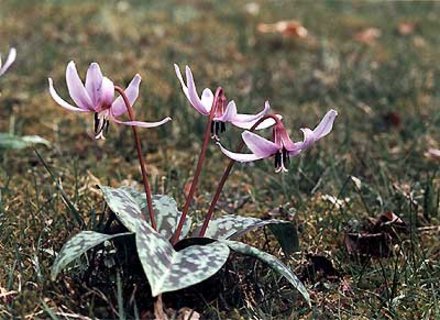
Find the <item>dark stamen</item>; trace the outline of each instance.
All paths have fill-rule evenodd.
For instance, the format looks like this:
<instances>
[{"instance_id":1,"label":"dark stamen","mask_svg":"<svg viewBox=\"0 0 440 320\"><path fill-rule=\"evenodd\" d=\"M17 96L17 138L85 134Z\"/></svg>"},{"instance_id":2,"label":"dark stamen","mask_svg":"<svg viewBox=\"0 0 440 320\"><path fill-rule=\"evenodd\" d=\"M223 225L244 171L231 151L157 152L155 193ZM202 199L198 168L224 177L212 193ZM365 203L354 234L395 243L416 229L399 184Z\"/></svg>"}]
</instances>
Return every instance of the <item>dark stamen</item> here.
<instances>
[{"instance_id":1,"label":"dark stamen","mask_svg":"<svg viewBox=\"0 0 440 320\"><path fill-rule=\"evenodd\" d=\"M99 119L97 111L95 114L94 112L94 128L95 134L98 134L98 131L97 133L99 126Z\"/></svg>"},{"instance_id":2,"label":"dark stamen","mask_svg":"<svg viewBox=\"0 0 440 320\"><path fill-rule=\"evenodd\" d=\"M284 147L283 150L283 162L286 166L288 164L290 159L289 160L289 155L287 150Z\"/></svg>"},{"instance_id":3,"label":"dark stamen","mask_svg":"<svg viewBox=\"0 0 440 320\"><path fill-rule=\"evenodd\" d=\"M214 130L215 132L214 127L215 129L215 123L217 122L213 121L211 123L211 129L210 127L211 132L211 136L214 136Z\"/></svg>"},{"instance_id":4,"label":"dark stamen","mask_svg":"<svg viewBox=\"0 0 440 320\"><path fill-rule=\"evenodd\" d=\"M226 128L226 127L224 122L220 122L220 132L225 132Z\"/></svg>"},{"instance_id":5,"label":"dark stamen","mask_svg":"<svg viewBox=\"0 0 440 320\"><path fill-rule=\"evenodd\" d=\"M279 166L281 165L281 153L279 152L278 151L275 155L275 167L276 169L280 167Z\"/></svg>"}]
</instances>

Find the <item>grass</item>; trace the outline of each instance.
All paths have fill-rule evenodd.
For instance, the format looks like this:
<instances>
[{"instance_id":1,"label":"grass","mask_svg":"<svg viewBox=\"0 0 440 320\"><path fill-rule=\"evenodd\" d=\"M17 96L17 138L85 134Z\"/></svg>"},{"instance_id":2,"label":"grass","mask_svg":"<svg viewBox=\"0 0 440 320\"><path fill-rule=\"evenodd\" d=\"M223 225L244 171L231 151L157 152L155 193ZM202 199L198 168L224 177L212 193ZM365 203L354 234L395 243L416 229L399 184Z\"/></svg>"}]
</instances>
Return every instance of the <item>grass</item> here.
<instances>
[{"instance_id":1,"label":"grass","mask_svg":"<svg viewBox=\"0 0 440 320\"><path fill-rule=\"evenodd\" d=\"M182 205L184 197L181 191L193 172L204 126L204 120L190 108L179 88L172 64L191 65L200 89L222 85L228 97L235 99L241 111L252 112L261 108L265 99L269 99L274 110L283 114L287 125L295 138L300 139L298 128L305 125L312 128L329 107L337 108L339 116L332 134L303 156L293 159L288 175L275 175L270 161L237 166L225 189L221 207L259 218L280 207L294 214L300 233L301 252L285 260L299 275L308 263L306 253L325 255L342 275L342 280L316 276L305 281L314 303L310 310L281 279L253 260L235 257L224 270L226 291L215 297L201 296L189 291L184 301L169 297L169 304L177 308L192 304L205 318L319 319L440 319L438 284L440 280L439 247L439 162L424 156L429 147L440 147L439 37L439 3L321 1L312 4L305 1L255 1L260 10L252 15L244 2L226 1L96 2L51 1L36 4L31 1L1 1L0 51L5 54L10 44L18 48L18 60L0 82L0 131L12 131L18 135L37 134L51 141L53 147L2 152L0 156L0 318L62 318L80 314L85 317L114 318L142 316L150 306L139 300L147 289L140 278L135 291L128 277L130 270L107 269L102 277L83 280L80 272L67 273L54 283L48 279L50 267L62 244L80 230L73 217L77 212L85 222L84 229L97 228L105 222L106 210L101 195L94 187L98 182L115 186L125 183L140 185L141 180L129 130L113 126L106 143L97 143L89 137L92 119L63 111L50 98L47 91L47 77L52 76L58 89L67 95L63 82L66 63L74 59L82 76L91 61L99 61L103 72L123 86L138 72L144 77L136 114L139 119L159 119L167 115L173 116L173 123L157 130L142 130L141 134L155 190L173 195ZM393 242L394 256L385 258L353 257L348 254L343 242L345 232L358 230L368 217L375 217L389 209L398 214L410 227ZM227 160L212 145L193 213L201 217ZM257 23L293 19L300 20L310 32L305 40L257 33ZM353 40L357 33L371 27L380 29L382 35L370 44ZM396 30L401 22L415 22L415 30L406 37ZM224 141L228 145L235 144L239 131L230 127ZM347 200L339 206L322 199L324 194ZM265 245L262 233L256 233L247 240ZM360 179L361 187L356 186L350 176ZM272 252L282 257L273 245Z\"/></svg>"}]
</instances>

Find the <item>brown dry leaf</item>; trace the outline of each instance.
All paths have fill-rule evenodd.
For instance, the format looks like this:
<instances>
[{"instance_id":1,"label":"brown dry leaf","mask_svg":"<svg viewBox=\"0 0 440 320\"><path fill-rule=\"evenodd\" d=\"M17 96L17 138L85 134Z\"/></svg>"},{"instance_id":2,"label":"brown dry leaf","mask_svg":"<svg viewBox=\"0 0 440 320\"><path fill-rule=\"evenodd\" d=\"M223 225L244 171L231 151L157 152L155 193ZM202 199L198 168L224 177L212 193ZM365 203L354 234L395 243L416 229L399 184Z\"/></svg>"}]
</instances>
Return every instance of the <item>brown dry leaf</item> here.
<instances>
[{"instance_id":1,"label":"brown dry leaf","mask_svg":"<svg viewBox=\"0 0 440 320\"><path fill-rule=\"evenodd\" d=\"M400 35L405 36L407 36L411 34L415 31L416 25L414 22L401 22L400 24L399 22L397 29Z\"/></svg>"},{"instance_id":2,"label":"brown dry leaf","mask_svg":"<svg viewBox=\"0 0 440 320\"><path fill-rule=\"evenodd\" d=\"M386 211L380 215L375 219L370 218L368 219L372 226L370 230L371 233L386 233L390 235L394 239L398 239L397 232L403 232L408 233L408 226L398 215L391 211Z\"/></svg>"},{"instance_id":3,"label":"brown dry leaf","mask_svg":"<svg viewBox=\"0 0 440 320\"><path fill-rule=\"evenodd\" d=\"M284 21L279 21L275 23L271 24L267 24L263 23L258 24L257 29L260 33L278 33L285 37L300 38L306 38L308 35L308 31L300 22L293 20L286 20Z\"/></svg>"},{"instance_id":4,"label":"brown dry leaf","mask_svg":"<svg viewBox=\"0 0 440 320\"><path fill-rule=\"evenodd\" d=\"M183 191L186 199L187 198L188 198L190 190L192 185L193 179L191 178L189 179L188 179L184 186ZM193 197L194 198L190 200L195 200L195 199L197 196L198 191L198 187L196 187Z\"/></svg>"},{"instance_id":5,"label":"brown dry leaf","mask_svg":"<svg viewBox=\"0 0 440 320\"><path fill-rule=\"evenodd\" d=\"M405 225L405 224L401 218L398 215L391 211L386 211L386 212L382 214L378 217L376 225L379 224L396 224Z\"/></svg>"},{"instance_id":6,"label":"brown dry leaf","mask_svg":"<svg viewBox=\"0 0 440 320\"><path fill-rule=\"evenodd\" d=\"M370 27L358 32L354 35L354 40L358 41L359 42L367 44L371 44L375 43L377 39L381 36L382 33L380 29L372 27Z\"/></svg>"},{"instance_id":7,"label":"brown dry leaf","mask_svg":"<svg viewBox=\"0 0 440 320\"><path fill-rule=\"evenodd\" d=\"M396 111L390 111L383 115L383 120L385 124L386 127L391 128L389 127L399 128L401 125L402 121L400 113Z\"/></svg>"},{"instance_id":8,"label":"brown dry leaf","mask_svg":"<svg viewBox=\"0 0 440 320\"><path fill-rule=\"evenodd\" d=\"M318 279L323 278L331 280L340 279L340 272L334 268L333 264L330 259L322 255L312 254L308 254L307 257L310 262L306 267L302 273L302 279L309 279L313 281L317 281Z\"/></svg>"},{"instance_id":9,"label":"brown dry leaf","mask_svg":"<svg viewBox=\"0 0 440 320\"><path fill-rule=\"evenodd\" d=\"M426 157L437 160L440 160L440 149L430 148L429 148L425 154Z\"/></svg>"},{"instance_id":10,"label":"brown dry leaf","mask_svg":"<svg viewBox=\"0 0 440 320\"><path fill-rule=\"evenodd\" d=\"M372 256L377 257L388 257L392 255L390 247L391 238L389 234L385 233L346 233L344 239L344 243L347 250L350 255L355 255L355 254Z\"/></svg>"},{"instance_id":11,"label":"brown dry leaf","mask_svg":"<svg viewBox=\"0 0 440 320\"><path fill-rule=\"evenodd\" d=\"M177 320L200 320L200 314L194 310L186 307L182 307L178 312Z\"/></svg>"},{"instance_id":12,"label":"brown dry leaf","mask_svg":"<svg viewBox=\"0 0 440 320\"><path fill-rule=\"evenodd\" d=\"M347 295L351 296L354 295L354 292L352 288L351 284L348 279L344 277L341 281L340 289L344 295L349 296Z\"/></svg>"},{"instance_id":13,"label":"brown dry leaf","mask_svg":"<svg viewBox=\"0 0 440 320\"><path fill-rule=\"evenodd\" d=\"M9 291L4 288L0 286L0 301L5 302L3 303L8 304L12 302L15 295L19 294L18 293L17 291Z\"/></svg>"}]
</instances>

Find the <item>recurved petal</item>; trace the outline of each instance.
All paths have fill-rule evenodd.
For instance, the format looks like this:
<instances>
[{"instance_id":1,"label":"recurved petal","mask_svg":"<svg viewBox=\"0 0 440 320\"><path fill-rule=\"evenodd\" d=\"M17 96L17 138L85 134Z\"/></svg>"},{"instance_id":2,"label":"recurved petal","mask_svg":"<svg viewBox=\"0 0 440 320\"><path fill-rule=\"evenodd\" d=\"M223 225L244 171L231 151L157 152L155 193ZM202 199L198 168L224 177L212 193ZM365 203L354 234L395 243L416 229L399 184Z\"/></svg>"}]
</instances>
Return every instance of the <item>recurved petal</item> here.
<instances>
[{"instance_id":1,"label":"recurved petal","mask_svg":"<svg viewBox=\"0 0 440 320\"><path fill-rule=\"evenodd\" d=\"M242 135L243 140L248 148L252 151L252 153L262 158L266 158L271 156L277 152L278 152L279 148L275 143L264 138L256 134L249 131L244 131Z\"/></svg>"},{"instance_id":2,"label":"recurved petal","mask_svg":"<svg viewBox=\"0 0 440 320\"><path fill-rule=\"evenodd\" d=\"M176 64L174 64L175 72L178 79L181 85L182 89L188 100L190 100L188 93L188 89L182 76L179 66Z\"/></svg>"},{"instance_id":3,"label":"recurved petal","mask_svg":"<svg viewBox=\"0 0 440 320\"><path fill-rule=\"evenodd\" d=\"M325 136L331 132L333 125L334 121L338 114L336 110L331 109L331 110L327 112L321 121L318 125L313 131L314 134L317 140Z\"/></svg>"},{"instance_id":4,"label":"recurved petal","mask_svg":"<svg viewBox=\"0 0 440 320\"><path fill-rule=\"evenodd\" d=\"M87 109L95 112L95 107L92 102L92 101L79 76L74 62L72 60L68 65L66 71L66 81L69 93L76 105L82 109Z\"/></svg>"},{"instance_id":5,"label":"recurved petal","mask_svg":"<svg viewBox=\"0 0 440 320\"><path fill-rule=\"evenodd\" d=\"M188 98L193 107L199 112L204 115L208 115L210 111L211 107L203 104L198 95L195 83L191 70L187 65L185 69L186 70L186 74L188 93Z\"/></svg>"},{"instance_id":6,"label":"recurved petal","mask_svg":"<svg viewBox=\"0 0 440 320\"><path fill-rule=\"evenodd\" d=\"M270 105L268 101L267 102L266 100L265 105L262 111L256 114L236 114L234 121L237 122L252 122L254 123L268 113L270 109Z\"/></svg>"},{"instance_id":7,"label":"recurved petal","mask_svg":"<svg viewBox=\"0 0 440 320\"><path fill-rule=\"evenodd\" d=\"M103 76L99 66L97 63L93 62L94 63L91 63L88 69L86 76L85 87L91 99L94 106L96 106L100 104L101 103L100 98L100 90L102 86Z\"/></svg>"},{"instance_id":8,"label":"recurved petal","mask_svg":"<svg viewBox=\"0 0 440 320\"><path fill-rule=\"evenodd\" d=\"M134 103L138 97L139 93L139 88L141 80L141 76L138 74L136 74L125 91L124 91L132 107ZM121 96L120 95L113 103L111 107L112 111L112 114L116 117L117 117L123 114L127 111L127 109L123 100Z\"/></svg>"},{"instance_id":9,"label":"recurved petal","mask_svg":"<svg viewBox=\"0 0 440 320\"><path fill-rule=\"evenodd\" d=\"M311 129L307 128L302 128L301 130L304 135L304 140L300 145L303 150L308 148L315 142L329 134L331 132L333 125L335 119L338 114L336 110L332 110L328 111L323 118L316 128L312 131Z\"/></svg>"},{"instance_id":10,"label":"recurved petal","mask_svg":"<svg viewBox=\"0 0 440 320\"><path fill-rule=\"evenodd\" d=\"M247 122L241 122L231 121L231 123L235 126L246 130L250 130L260 119L258 119L253 121ZM272 118L268 118L264 120L255 128L255 130L259 130L266 129L272 127L276 123L274 119ZM283 117L279 114L274 115L279 119L282 120Z\"/></svg>"},{"instance_id":11,"label":"recurved petal","mask_svg":"<svg viewBox=\"0 0 440 320\"><path fill-rule=\"evenodd\" d=\"M119 124L130 126L135 126L145 128L154 128L162 125L172 120L170 117L167 117L160 121L155 122L151 122L131 121L121 121L117 119L114 117L112 117L111 120Z\"/></svg>"},{"instance_id":12,"label":"recurved petal","mask_svg":"<svg viewBox=\"0 0 440 320\"><path fill-rule=\"evenodd\" d=\"M61 98L55 90L53 84L53 80L50 78L48 78L49 84L49 92L53 99L62 107L70 111L79 112L87 112L91 111L87 109L82 109L74 106L70 104Z\"/></svg>"},{"instance_id":13,"label":"recurved petal","mask_svg":"<svg viewBox=\"0 0 440 320\"><path fill-rule=\"evenodd\" d=\"M4 64L3 66L0 59L0 76L4 74L16 59L16 50L15 48L11 48L9 52L8 56Z\"/></svg>"},{"instance_id":14,"label":"recurved petal","mask_svg":"<svg viewBox=\"0 0 440 320\"><path fill-rule=\"evenodd\" d=\"M235 118L237 114L237 110L235 102L233 100L229 102L223 114L219 117L215 117L214 120L218 121L227 122L232 122Z\"/></svg>"},{"instance_id":15,"label":"recurved petal","mask_svg":"<svg viewBox=\"0 0 440 320\"><path fill-rule=\"evenodd\" d=\"M262 159L265 157L263 156L259 156L255 154L247 154L235 153L225 149L218 141L217 144L220 148L223 153L228 157L233 160L244 163L246 162L250 162Z\"/></svg>"}]
</instances>

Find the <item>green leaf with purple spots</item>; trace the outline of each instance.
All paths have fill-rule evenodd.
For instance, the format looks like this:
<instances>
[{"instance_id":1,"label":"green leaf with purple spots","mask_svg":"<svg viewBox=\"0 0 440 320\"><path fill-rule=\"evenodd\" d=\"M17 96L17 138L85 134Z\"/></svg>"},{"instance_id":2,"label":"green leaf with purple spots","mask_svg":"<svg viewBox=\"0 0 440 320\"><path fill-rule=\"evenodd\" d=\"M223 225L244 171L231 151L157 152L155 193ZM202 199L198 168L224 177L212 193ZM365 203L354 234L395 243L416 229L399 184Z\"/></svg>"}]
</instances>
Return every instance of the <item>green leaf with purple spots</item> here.
<instances>
[{"instance_id":1,"label":"green leaf with purple spots","mask_svg":"<svg viewBox=\"0 0 440 320\"><path fill-rule=\"evenodd\" d=\"M274 256L269 254L249 245L239 242L235 241L223 240L221 242L229 246L233 250L243 254L252 256L264 262L270 266L274 270L286 278L300 293L308 303L310 306L310 297L307 290L303 284L291 270L291 269L284 264L278 259Z\"/></svg>"},{"instance_id":2,"label":"green leaf with purple spots","mask_svg":"<svg viewBox=\"0 0 440 320\"><path fill-rule=\"evenodd\" d=\"M136 235L136 243L138 254L146 275L150 284L153 296L157 296L162 293L179 290L201 282L207 279L216 273L226 262L230 252L227 245L219 242L215 242L205 245L194 245L187 247L180 251L175 251L166 238L152 229L149 224L143 221Z\"/></svg>"},{"instance_id":3,"label":"green leaf with purple spots","mask_svg":"<svg viewBox=\"0 0 440 320\"><path fill-rule=\"evenodd\" d=\"M113 188L104 186L100 186L101 191L103 192L104 198L106 202L110 209L114 212L118 219L128 230L132 232L136 232L138 228L141 221L145 220L145 218L141 211L140 207L136 201L131 195L131 193L124 188Z\"/></svg>"},{"instance_id":4,"label":"green leaf with purple spots","mask_svg":"<svg viewBox=\"0 0 440 320\"><path fill-rule=\"evenodd\" d=\"M71 262L79 257L90 249L108 240L112 239L116 237L128 235L133 233L123 233L111 235L104 234L92 231L83 231L78 234L74 236L66 242L57 256L51 270L51 278L53 282L61 270L65 267Z\"/></svg>"},{"instance_id":5,"label":"green leaf with purple spots","mask_svg":"<svg viewBox=\"0 0 440 320\"><path fill-rule=\"evenodd\" d=\"M264 226L272 224L289 223L289 222L281 220L263 220L255 218L249 217L244 217L236 215L227 215L210 221L206 232L204 237L220 240L235 239L254 229L263 227ZM194 232L192 236L198 236L201 226L200 224Z\"/></svg>"},{"instance_id":6,"label":"green leaf with purple spots","mask_svg":"<svg viewBox=\"0 0 440 320\"><path fill-rule=\"evenodd\" d=\"M141 220L149 221L149 215L147 209L145 193L130 187L113 188L107 187L101 187L105 200L112 211L116 214L118 218L130 231L135 232ZM174 199L166 195L153 195L152 199L152 203L158 231L167 238L171 238L180 219L181 213L177 208L177 204ZM189 232L191 221L190 217L187 217L180 236L180 239L184 238Z\"/></svg>"}]
</instances>

